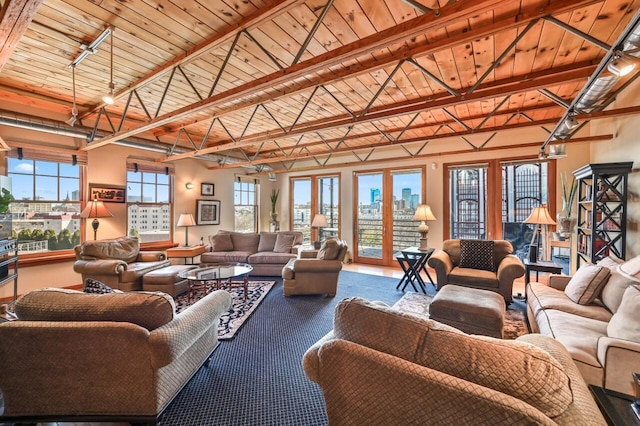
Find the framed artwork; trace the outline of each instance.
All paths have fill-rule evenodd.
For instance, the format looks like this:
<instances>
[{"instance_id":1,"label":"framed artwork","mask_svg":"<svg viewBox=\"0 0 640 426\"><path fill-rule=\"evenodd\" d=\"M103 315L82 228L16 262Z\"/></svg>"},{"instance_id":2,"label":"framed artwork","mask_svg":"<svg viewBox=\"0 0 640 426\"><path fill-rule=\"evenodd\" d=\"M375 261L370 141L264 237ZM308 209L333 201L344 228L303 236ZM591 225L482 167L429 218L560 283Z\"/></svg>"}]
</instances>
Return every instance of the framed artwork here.
<instances>
[{"instance_id":1,"label":"framed artwork","mask_svg":"<svg viewBox=\"0 0 640 426\"><path fill-rule=\"evenodd\" d=\"M212 183L201 183L201 195L204 196L214 196L214 184Z\"/></svg>"},{"instance_id":2,"label":"framed artwork","mask_svg":"<svg viewBox=\"0 0 640 426\"><path fill-rule=\"evenodd\" d=\"M220 201L216 200L196 200L196 208L197 216L196 221L197 225L220 225Z\"/></svg>"},{"instance_id":3,"label":"framed artwork","mask_svg":"<svg viewBox=\"0 0 640 426\"><path fill-rule=\"evenodd\" d=\"M126 203L126 186L120 186L108 184L93 184L89 183L89 196L87 201L91 201L95 199L105 202L122 203Z\"/></svg>"}]
</instances>

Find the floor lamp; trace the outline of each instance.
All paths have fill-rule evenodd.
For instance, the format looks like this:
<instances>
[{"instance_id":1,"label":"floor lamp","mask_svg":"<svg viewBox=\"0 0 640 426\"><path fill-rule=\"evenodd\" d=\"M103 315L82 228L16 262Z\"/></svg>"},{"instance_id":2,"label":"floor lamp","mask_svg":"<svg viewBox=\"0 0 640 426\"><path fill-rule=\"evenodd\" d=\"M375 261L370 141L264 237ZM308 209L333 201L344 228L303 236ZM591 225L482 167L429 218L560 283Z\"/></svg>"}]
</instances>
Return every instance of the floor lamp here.
<instances>
[{"instance_id":1,"label":"floor lamp","mask_svg":"<svg viewBox=\"0 0 640 426\"><path fill-rule=\"evenodd\" d=\"M111 212L105 207L103 202L98 200L97 198L93 198L95 199L87 205L80 215L83 218L93 218L92 225L94 232L94 240L98 239L97 238L97 232L99 225L98 218L111 217L113 216Z\"/></svg>"},{"instance_id":2,"label":"floor lamp","mask_svg":"<svg viewBox=\"0 0 640 426\"><path fill-rule=\"evenodd\" d=\"M555 225L556 223L552 218L545 204L539 205L541 206L534 207L530 215L524 222L526 224L530 224L537 225L537 229L533 233L530 246L529 257L529 262L537 262L538 258L539 256L541 260L546 260L547 254L547 225ZM541 256L538 255L538 246L541 242L542 247ZM541 236L543 224L545 232L543 237L542 234Z\"/></svg>"},{"instance_id":3,"label":"floor lamp","mask_svg":"<svg viewBox=\"0 0 640 426\"><path fill-rule=\"evenodd\" d=\"M425 221L432 221L436 219L431 210L430 206L426 204L420 204L417 208L412 220L416 220L422 221L418 228L418 231L421 235L420 239L420 243L419 250L424 251L428 250L428 236L429 228Z\"/></svg>"}]
</instances>

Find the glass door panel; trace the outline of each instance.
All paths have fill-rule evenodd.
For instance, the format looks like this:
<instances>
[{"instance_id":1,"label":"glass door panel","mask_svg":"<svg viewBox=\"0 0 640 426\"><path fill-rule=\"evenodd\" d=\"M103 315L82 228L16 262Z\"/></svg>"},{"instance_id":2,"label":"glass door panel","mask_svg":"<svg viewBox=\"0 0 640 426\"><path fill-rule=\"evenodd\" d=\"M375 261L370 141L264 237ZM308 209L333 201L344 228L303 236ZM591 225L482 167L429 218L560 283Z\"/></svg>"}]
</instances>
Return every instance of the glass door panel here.
<instances>
[{"instance_id":1,"label":"glass door panel","mask_svg":"<svg viewBox=\"0 0 640 426\"><path fill-rule=\"evenodd\" d=\"M382 260L383 258L383 184L383 173L364 173L356 175L357 195L357 215L355 227L356 231L356 251L355 255L357 260Z\"/></svg>"},{"instance_id":2,"label":"glass door panel","mask_svg":"<svg viewBox=\"0 0 640 426\"><path fill-rule=\"evenodd\" d=\"M409 247L419 246L419 241L420 235L417 230L418 224L413 218L418 205L421 204L422 182L422 174L420 170L408 170L404 171L391 171L393 194L393 216L392 227L393 253Z\"/></svg>"},{"instance_id":3,"label":"glass door panel","mask_svg":"<svg viewBox=\"0 0 640 426\"><path fill-rule=\"evenodd\" d=\"M450 217L450 238L471 239L486 239L487 185L487 166L450 167L449 171L450 193L451 210Z\"/></svg>"},{"instance_id":4,"label":"glass door panel","mask_svg":"<svg viewBox=\"0 0 640 426\"><path fill-rule=\"evenodd\" d=\"M292 198L293 224L292 231L299 231L303 233L303 239L304 243L309 244L311 241L311 223L312 219L311 214L311 197L312 191L310 178L306 178L302 179L292 179L291 183L293 196Z\"/></svg>"},{"instance_id":5,"label":"glass door panel","mask_svg":"<svg viewBox=\"0 0 640 426\"><path fill-rule=\"evenodd\" d=\"M339 177L335 176L327 177L322 176L317 179L318 187L318 210L320 214L324 214L327 219L328 227L323 227L319 228L319 240L322 241L330 236L339 236Z\"/></svg>"}]
</instances>

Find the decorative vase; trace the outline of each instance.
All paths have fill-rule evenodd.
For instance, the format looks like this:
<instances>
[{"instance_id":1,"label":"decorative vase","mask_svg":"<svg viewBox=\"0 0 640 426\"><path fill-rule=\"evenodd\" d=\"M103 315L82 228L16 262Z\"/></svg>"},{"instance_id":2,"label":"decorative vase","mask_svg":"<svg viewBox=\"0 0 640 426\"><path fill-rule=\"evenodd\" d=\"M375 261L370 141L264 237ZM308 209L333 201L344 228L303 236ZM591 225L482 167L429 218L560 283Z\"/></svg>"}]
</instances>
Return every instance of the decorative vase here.
<instances>
[{"instance_id":1,"label":"decorative vase","mask_svg":"<svg viewBox=\"0 0 640 426\"><path fill-rule=\"evenodd\" d=\"M577 218L575 217L567 216L563 209L563 211L557 214L557 224L558 226L557 231L559 235L566 239L570 238L571 233L573 232L576 226L577 222Z\"/></svg>"},{"instance_id":2,"label":"decorative vase","mask_svg":"<svg viewBox=\"0 0 640 426\"><path fill-rule=\"evenodd\" d=\"M270 215L270 227L272 232L276 232L279 231L279 222L277 219L277 213L275 212L271 212Z\"/></svg>"}]
</instances>

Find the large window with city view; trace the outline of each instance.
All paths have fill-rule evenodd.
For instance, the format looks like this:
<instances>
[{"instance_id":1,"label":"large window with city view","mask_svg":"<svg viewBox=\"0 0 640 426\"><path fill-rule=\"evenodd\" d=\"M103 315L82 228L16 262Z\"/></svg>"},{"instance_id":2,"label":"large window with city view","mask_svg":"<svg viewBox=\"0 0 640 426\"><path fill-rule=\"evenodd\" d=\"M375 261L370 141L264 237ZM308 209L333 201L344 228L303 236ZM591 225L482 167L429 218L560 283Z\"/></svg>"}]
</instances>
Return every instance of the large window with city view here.
<instances>
[{"instance_id":1,"label":"large window with city view","mask_svg":"<svg viewBox=\"0 0 640 426\"><path fill-rule=\"evenodd\" d=\"M11 180L3 183L3 188L11 193L14 199L10 206L9 215L5 214L1 232L10 231L11 237L18 239L19 250L21 254L45 253L71 249L81 241L81 223L80 214L81 208L80 191L82 187L81 166L74 163L70 155L69 162L48 161L24 158L8 158L8 176Z\"/></svg>"},{"instance_id":2,"label":"large window with city view","mask_svg":"<svg viewBox=\"0 0 640 426\"><path fill-rule=\"evenodd\" d=\"M248 233L257 232L258 217L257 192L259 187L254 179L239 177L234 184L234 230L237 232L246 232Z\"/></svg>"},{"instance_id":3,"label":"large window with city view","mask_svg":"<svg viewBox=\"0 0 640 426\"><path fill-rule=\"evenodd\" d=\"M420 235L417 231L418 223L412 219L418 206L422 202L424 195L425 176L424 167L405 169L389 169L372 172L357 172L355 176L354 185L356 189L357 217L354 225L357 232L355 253L356 261L386 264L394 264L394 253L401 249L419 245Z\"/></svg>"},{"instance_id":4,"label":"large window with city view","mask_svg":"<svg viewBox=\"0 0 640 426\"><path fill-rule=\"evenodd\" d=\"M502 238L510 241L514 247L514 254L523 259L526 255L533 230L532 226L523 223L534 207L548 202L548 186L556 184L549 181L548 163L535 160L526 160L514 162L494 162L482 164L449 166L449 230L450 238L478 239L491 239L491 235L501 235ZM500 224L502 229L491 232L491 215L500 215ZM490 178L496 174L488 172L491 167L501 167L500 182L495 182ZM488 206L488 198L501 199L500 213L497 206ZM492 188L501 188L501 193L491 197Z\"/></svg>"},{"instance_id":5,"label":"large window with city view","mask_svg":"<svg viewBox=\"0 0 640 426\"><path fill-rule=\"evenodd\" d=\"M339 203L340 197L340 178L336 175L318 175L305 177L295 177L290 180L291 193L292 219L291 229L303 233L305 243L324 240L327 236L340 236L340 207ZM312 228L313 219L318 213L326 216L327 226Z\"/></svg>"},{"instance_id":6,"label":"large window with city view","mask_svg":"<svg viewBox=\"0 0 640 426\"><path fill-rule=\"evenodd\" d=\"M167 169L163 172L134 170L127 171L127 206L129 235L137 236L142 243L165 241L171 241L172 193L172 176Z\"/></svg>"}]
</instances>

